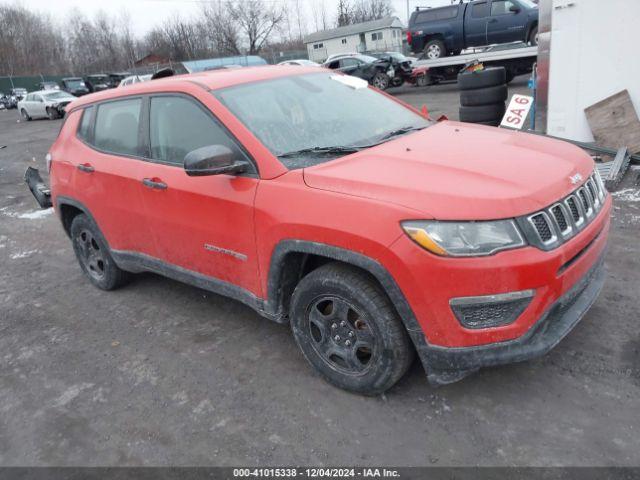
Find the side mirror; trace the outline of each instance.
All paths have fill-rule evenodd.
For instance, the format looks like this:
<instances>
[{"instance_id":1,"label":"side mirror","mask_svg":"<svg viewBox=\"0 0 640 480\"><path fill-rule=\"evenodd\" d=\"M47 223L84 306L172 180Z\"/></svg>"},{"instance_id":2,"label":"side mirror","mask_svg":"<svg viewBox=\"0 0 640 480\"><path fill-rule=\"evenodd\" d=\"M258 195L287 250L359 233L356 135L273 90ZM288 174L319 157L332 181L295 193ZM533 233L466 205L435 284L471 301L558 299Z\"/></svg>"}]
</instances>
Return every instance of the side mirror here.
<instances>
[{"instance_id":1,"label":"side mirror","mask_svg":"<svg viewBox=\"0 0 640 480\"><path fill-rule=\"evenodd\" d=\"M509 11L515 14L516 14L520 12L520 8L519 7L515 5L511 5L509 9Z\"/></svg>"},{"instance_id":2,"label":"side mirror","mask_svg":"<svg viewBox=\"0 0 640 480\"><path fill-rule=\"evenodd\" d=\"M235 161L233 152L228 147L221 145L212 145L199 148L188 153L184 159L184 169L188 176L204 176L226 174L235 174L244 172L246 169L246 162L241 162Z\"/></svg>"}]
</instances>

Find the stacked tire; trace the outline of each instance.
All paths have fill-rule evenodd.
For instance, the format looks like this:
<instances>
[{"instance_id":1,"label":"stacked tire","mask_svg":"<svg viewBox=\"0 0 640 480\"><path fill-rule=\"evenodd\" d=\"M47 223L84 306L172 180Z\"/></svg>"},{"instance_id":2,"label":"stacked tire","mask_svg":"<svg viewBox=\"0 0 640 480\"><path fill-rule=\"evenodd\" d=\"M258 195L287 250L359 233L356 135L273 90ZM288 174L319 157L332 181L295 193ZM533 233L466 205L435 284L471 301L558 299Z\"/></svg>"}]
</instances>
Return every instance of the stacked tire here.
<instances>
[{"instance_id":1,"label":"stacked tire","mask_svg":"<svg viewBox=\"0 0 640 480\"><path fill-rule=\"evenodd\" d=\"M473 72L466 72L458 74L458 84L460 91L460 102L461 106L459 112L460 121L495 126L499 125L504 115L506 109L505 102L508 98L507 75L504 67L491 67Z\"/></svg>"}]
</instances>

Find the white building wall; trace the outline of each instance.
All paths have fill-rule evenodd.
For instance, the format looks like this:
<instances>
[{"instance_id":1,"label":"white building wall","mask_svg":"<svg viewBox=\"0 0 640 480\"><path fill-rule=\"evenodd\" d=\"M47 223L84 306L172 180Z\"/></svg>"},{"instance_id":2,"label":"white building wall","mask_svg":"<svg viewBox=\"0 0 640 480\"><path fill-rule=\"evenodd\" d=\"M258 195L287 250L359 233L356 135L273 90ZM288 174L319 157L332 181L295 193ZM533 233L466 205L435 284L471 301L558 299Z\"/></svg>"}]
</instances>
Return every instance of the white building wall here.
<instances>
[{"instance_id":1,"label":"white building wall","mask_svg":"<svg viewBox=\"0 0 640 480\"><path fill-rule=\"evenodd\" d=\"M365 33L366 51L401 51L402 47L402 28L387 28L376 31L367 32ZM382 40L373 40L372 35L377 33L382 33ZM394 37L394 31L397 32Z\"/></svg>"},{"instance_id":2,"label":"white building wall","mask_svg":"<svg viewBox=\"0 0 640 480\"><path fill-rule=\"evenodd\" d=\"M638 58L638 47L637 34L640 17L640 0L543 0L553 2L547 119L547 134L575 140L590 142L594 140L584 112L585 108L622 90L627 89L640 116L640 62Z\"/></svg>"},{"instance_id":3,"label":"white building wall","mask_svg":"<svg viewBox=\"0 0 640 480\"><path fill-rule=\"evenodd\" d=\"M359 51L359 47L360 39L359 35L351 35L351 36L336 38L307 44L308 53L311 60L318 62L324 62L329 55L344 53L353 53ZM317 45L322 43L322 47L318 48L314 48L314 45ZM344 39L346 43L342 43Z\"/></svg>"}]
</instances>

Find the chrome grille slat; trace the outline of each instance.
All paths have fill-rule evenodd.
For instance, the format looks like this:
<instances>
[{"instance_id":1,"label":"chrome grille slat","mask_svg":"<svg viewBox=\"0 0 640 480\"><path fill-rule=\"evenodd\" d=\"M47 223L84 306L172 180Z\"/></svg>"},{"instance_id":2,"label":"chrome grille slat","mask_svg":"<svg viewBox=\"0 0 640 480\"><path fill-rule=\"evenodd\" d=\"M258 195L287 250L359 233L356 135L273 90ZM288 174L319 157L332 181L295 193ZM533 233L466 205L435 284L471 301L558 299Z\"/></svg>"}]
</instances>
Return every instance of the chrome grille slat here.
<instances>
[{"instance_id":1,"label":"chrome grille slat","mask_svg":"<svg viewBox=\"0 0 640 480\"><path fill-rule=\"evenodd\" d=\"M593 221L604 205L607 194L595 172L579 187L569 195L560 201L543 210L534 213L526 217L529 233L537 237L532 239L532 243L537 245L546 250L554 248L568 240Z\"/></svg>"}]
</instances>

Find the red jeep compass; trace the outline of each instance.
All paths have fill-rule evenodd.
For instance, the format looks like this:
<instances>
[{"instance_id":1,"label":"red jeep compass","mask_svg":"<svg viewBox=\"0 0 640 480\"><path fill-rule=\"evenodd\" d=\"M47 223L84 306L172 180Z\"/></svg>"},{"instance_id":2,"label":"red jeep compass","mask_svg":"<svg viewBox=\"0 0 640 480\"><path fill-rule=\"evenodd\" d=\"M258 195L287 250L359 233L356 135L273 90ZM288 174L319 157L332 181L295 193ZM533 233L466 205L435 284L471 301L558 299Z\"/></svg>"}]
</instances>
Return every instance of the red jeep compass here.
<instances>
[{"instance_id":1,"label":"red jeep compass","mask_svg":"<svg viewBox=\"0 0 640 480\"><path fill-rule=\"evenodd\" d=\"M49 154L52 201L87 277L96 286L109 291L123 284L131 273L152 271L244 302L269 319L290 325L303 355L330 383L364 394L382 393L401 378L417 353L432 383L451 383L482 367L525 360L548 352L572 329L595 300L604 282L603 259L608 235L611 200L588 155L572 145L522 133L453 122L432 122L419 112L354 78L315 68L277 66L220 71L163 79L85 96L70 105L66 121Z\"/></svg>"}]
</instances>

